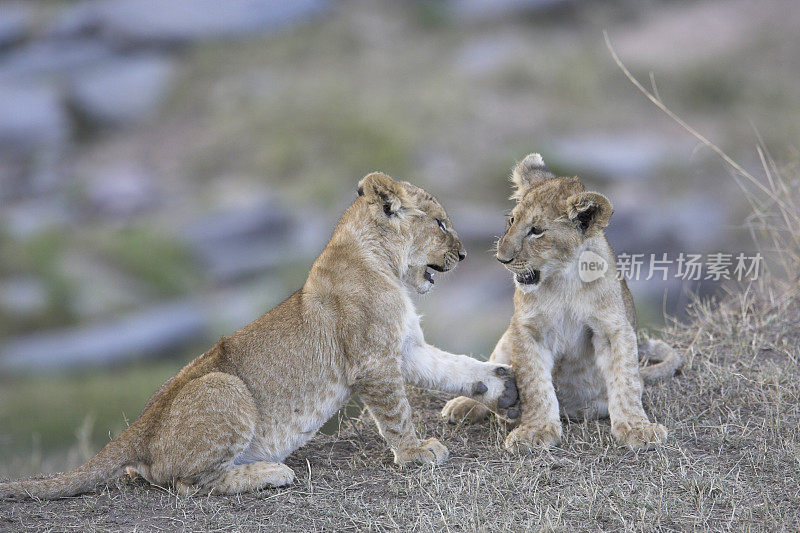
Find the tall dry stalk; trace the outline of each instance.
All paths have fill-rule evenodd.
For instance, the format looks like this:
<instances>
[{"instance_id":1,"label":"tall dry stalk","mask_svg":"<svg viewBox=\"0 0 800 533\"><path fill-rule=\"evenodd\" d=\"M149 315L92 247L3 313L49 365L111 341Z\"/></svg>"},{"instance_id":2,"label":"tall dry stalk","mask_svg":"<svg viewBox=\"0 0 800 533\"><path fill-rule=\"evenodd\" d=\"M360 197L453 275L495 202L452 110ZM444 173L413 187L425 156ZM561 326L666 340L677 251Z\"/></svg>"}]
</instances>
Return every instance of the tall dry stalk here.
<instances>
[{"instance_id":1,"label":"tall dry stalk","mask_svg":"<svg viewBox=\"0 0 800 533\"><path fill-rule=\"evenodd\" d=\"M745 221L756 247L765 258L765 271L758 281L759 292L767 296L770 302L774 304L796 294L800 288L798 284L800 266L800 192L797 172L779 168L756 131L756 149L764 175L762 179L757 178L716 145L682 119L663 102L657 90L653 73L649 73L652 90L647 89L629 70L619 57L611 43L608 33L604 31L605 44L616 64L629 81L659 109L719 157L732 171L732 176L742 191L751 208L751 213Z\"/></svg>"}]
</instances>

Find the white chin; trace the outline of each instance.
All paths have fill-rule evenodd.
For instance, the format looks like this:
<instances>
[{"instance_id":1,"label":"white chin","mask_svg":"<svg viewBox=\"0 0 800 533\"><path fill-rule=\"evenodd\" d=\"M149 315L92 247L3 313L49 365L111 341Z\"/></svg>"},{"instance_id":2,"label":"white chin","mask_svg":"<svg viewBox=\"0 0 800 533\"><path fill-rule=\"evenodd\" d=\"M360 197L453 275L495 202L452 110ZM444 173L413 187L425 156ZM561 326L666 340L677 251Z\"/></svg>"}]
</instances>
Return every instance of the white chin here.
<instances>
[{"instance_id":1,"label":"white chin","mask_svg":"<svg viewBox=\"0 0 800 533\"><path fill-rule=\"evenodd\" d=\"M434 284L429 281L425 280L420 283L419 283L415 286L415 290L420 294L425 294L430 291Z\"/></svg>"},{"instance_id":2,"label":"white chin","mask_svg":"<svg viewBox=\"0 0 800 533\"><path fill-rule=\"evenodd\" d=\"M413 275L406 277L406 284L409 288L413 288L418 294L425 294L429 292L434 285L433 272L431 272L425 266L420 269L415 269Z\"/></svg>"}]
</instances>

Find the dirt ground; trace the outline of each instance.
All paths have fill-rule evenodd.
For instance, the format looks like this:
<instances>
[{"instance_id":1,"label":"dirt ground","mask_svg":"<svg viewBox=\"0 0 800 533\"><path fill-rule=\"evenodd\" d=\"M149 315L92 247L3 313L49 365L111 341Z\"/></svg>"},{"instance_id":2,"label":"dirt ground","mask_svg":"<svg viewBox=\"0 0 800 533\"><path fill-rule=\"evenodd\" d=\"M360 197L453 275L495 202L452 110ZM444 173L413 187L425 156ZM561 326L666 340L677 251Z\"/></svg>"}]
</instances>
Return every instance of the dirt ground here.
<instances>
[{"instance_id":1,"label":"dirt ground","mask_svg":"<svg viewBox=\"0 0 800 533\"><path fill-rule=\"evenodd\" d=\"M164 489L122 479L112 482L99 493L55 501L0 502L0 531L237 531L400 530L435 531L534 530L730 530L797 531L800 527L800 373L798 369L798 298L790 295L770 304L757 297L734 297L722 304L695 305L693 322L664 331L664 337L685 353L686 365L680 376L645 389L644 402L649 415L670 428L670 441L658 450L635 453L615 444L607 421L565 421L564 443L558 448L522 457L507 454L500 448L507 429L493 420L474 426L453 426L442 423L438 414L446 396L411 390L421 434L439 438L451 450L451 459L441 466L399 470L368 417L343 420L341 432L333 436L319 435L287 460L298 478L293 486L243 495L182 498Z\"/></svg>"}]
</instances>

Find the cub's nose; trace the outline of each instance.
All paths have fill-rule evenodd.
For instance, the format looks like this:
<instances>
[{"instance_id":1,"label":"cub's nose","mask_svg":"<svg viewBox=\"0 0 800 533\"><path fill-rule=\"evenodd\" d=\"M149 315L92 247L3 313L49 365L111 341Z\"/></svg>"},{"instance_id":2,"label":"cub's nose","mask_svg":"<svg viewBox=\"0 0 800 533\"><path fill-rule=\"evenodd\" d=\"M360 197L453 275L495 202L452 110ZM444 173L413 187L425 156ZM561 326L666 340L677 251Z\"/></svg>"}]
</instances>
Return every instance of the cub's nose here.
<instances>
[{"instance_id":1,"label":"cub's nose","mask_svg":"<svg viewBox=\"0 0 800 533\"><path fill-rule=\"evenodd\" d=\"M460 261L463 261L466 257L466 251L462 249L459 249L457 253L459 262Z\"/></svg>"},{"instance_id":2,"label":"cub's nose","mask_svg":"<svg viewBox=\"0 0 800 533\"><path fill-rule=\"evenodd\" d=\"M506 264L510 263L513 259L513 257L507 259L502 257L498 254L496 257L498 261L504 264Z\"/></svg>"}]
</instances>

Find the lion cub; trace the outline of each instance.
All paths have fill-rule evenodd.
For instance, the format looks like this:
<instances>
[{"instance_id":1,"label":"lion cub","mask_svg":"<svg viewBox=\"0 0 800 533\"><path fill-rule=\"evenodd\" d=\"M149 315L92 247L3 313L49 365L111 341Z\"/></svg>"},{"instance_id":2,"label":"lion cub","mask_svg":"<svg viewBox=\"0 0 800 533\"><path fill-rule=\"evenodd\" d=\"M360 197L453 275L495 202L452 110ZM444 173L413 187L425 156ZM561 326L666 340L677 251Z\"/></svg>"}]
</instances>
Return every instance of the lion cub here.
<instances>
[{"instance_id":1,"label":"lion cub","mask_svg":"<svg viewBox=\"0 0 800 533\"><path fill-rule=\"evenodd\" d=\"M406 383L470 396L492 410L513 418L517 399L513 370L506 364L479 361L467 356L450 354L426 343L409 291L428 292L434 284L433 270L443 272L451 269L467 255L444 209L435 198L422 189L375 172L359 181L357 198L341 217L327 246L315 262L303 287L274 309L220 342L185 367L152 396L139 418L82 467L51 479L0 483L0 497L58 498L92 490L96 485L121 474L127 467L154 484L175 486L180 493L235 493L291 483L295 473L281 461L304 443L355 393L365 402L399 465L416 462L439 463L448 458L448 449L433 437L424 441L417 437L404 387Z\"/></svg>"},{"instance_id":2,"label":"lion cub","mask_svg":"<svg viewBox=\"0 0 800 533\"><path fill-rule=\"evenodd\" d=\"M649 421L641 402L642 378L649 381L672 375L682 363L676 352L664 342L651 340L639 346L639 356L659 363L639 369L637 358L636 316L632 298L624 280L616 279L614 254L603 232L612 214L612 205L603 194L587 191L577 178L556 177L548 170L539 154L530 154L514 169L512 176L517 204L509 216L505 232L497 244L496 258L511 272L516 286L513 315L509 327L497 344L489 361L509 363L515 368L519 388L521 413L518 426L506 437L505 448L517 451L539 445L550 446L559 443L562 433L558 407L570 418L610 417L612 433L620 442L632 448L643 448L666 440L667 432L664 426ZM487 410L470 399L462 397L449 401L441 412L448 421L477 421L486 417ZM579 272L579 261L588 258L607 263L608 269L598 278L583 282Z\"/></svg>"}]
</instances>

